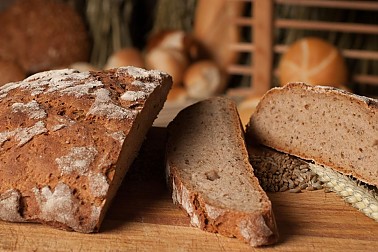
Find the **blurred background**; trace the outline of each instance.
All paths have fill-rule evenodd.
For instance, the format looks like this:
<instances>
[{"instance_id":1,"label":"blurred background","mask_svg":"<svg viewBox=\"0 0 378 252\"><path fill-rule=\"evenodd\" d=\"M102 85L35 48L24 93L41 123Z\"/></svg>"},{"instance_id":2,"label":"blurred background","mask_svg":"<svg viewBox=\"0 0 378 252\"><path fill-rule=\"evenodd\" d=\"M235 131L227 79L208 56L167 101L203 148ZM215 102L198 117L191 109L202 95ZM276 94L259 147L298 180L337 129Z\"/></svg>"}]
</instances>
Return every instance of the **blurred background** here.
<instances>
[{"instance_id":1,"label":"blurred background","mask_svg":"<svg viewBox=\"0 0 378 252\"><path fill-rule=\"evenodd\" d=\"M80 71L108 69L128 65L165 71L173 76L174 84L168 99L172 103L202 99L215 95L226 94L237 99L241 109L254 107L261 95L270 88L296 81L305 82L312 85L328 85L369 97L378 97L378 1L324 0L103 0L0 0L0 85L13 81L18 81L36 72L62 68L74 68Z\"/></svg>"}]
</instances>

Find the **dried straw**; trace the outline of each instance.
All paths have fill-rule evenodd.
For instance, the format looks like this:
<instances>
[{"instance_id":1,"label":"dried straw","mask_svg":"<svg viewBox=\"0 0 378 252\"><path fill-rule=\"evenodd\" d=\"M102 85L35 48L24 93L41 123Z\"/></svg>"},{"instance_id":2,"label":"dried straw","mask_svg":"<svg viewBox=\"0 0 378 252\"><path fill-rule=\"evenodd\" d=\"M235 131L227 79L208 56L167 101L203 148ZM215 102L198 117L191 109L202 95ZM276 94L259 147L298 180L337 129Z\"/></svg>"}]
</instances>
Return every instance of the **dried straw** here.
<instances>
[{"instance_id":1,"label":"dried straw","mask_svg":"<svg viewBox=\"0 0 378 252\"><path fill-rule=\"evenodd\" d=\"M88 0L86 7L86 15L93 41L93 47L90 62L97 67L102 67L110 55L115 51L127 46L132 46L131 38L129 28L129 24L132 8L132 0L111 0L107 1L99 0Z\"/></svg>"},{"instance_id":2,"label":"dried straw","mask_svg":"<svg viewBox=\"0 0 378 252\"><path fill-rule=\"evenodd\" d=\"M176 29L183 30L188 32L192 31L193 25L194 16L197 0L159 0L158 4L156 9L155 20L152 32L154 33L163 30Z\"/></svg>"}]
</instances>

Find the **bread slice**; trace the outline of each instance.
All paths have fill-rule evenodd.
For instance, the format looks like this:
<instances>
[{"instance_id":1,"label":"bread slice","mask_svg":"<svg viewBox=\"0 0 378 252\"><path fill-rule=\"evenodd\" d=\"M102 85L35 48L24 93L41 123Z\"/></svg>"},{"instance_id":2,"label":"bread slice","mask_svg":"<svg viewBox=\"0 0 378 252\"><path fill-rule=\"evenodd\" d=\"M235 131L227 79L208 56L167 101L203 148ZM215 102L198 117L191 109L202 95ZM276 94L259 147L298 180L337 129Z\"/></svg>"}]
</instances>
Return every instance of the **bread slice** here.
<instances>
[{"instance_id":1,"label":"bread slice","mask_svg":"<svg viewBox=\"0 0 378 252\"><path fill-rule=\"evenodd\" d=\"M278 235L271 203L266 194L260 186L257 179L253 173L253 169L249 162L244 140L244 133L242 129L236 106L232 101L225 98L212 98L197 103L182 110L168 126L168 132L166 162L166 171L168 184L172 190L172 196L174 203L179 204L190 216L192 225L201 229L212 232L216 232L229 237L236 237L254 246L271 244L277 241Z\"/></svg>"},{"instance_id":2,"label":"bread slice","mask_svg":"<svg viewBox=\"0 0 378 252\"><path fill-rule=\"evenodd\" d=\"M274 88L267 92L260 102L247 127L247 138L252 139L252 141L301 158L307 160L311 160L318 164L330 167L346 175L350 175L366 183L377 186L378 182L378 100L358 96L335 88L318 86L311 86L301 83L293 83L280 88Z\"/></svg>"},{"instance_id":3,"label":"bread slice","mask_svg":"<svg viewBox=\"0 0 378 252\"><path fill-rule=\"evenodd\" d=\"M81 72L66 69L39 73L28 78L21 82L10 83L0 87L0 219L15 222L40 222L64 229L88 233L98 230L108 207L129 167L136 156L147 132L163 105L172 82L169 75L156 71L149 71L132 67L127 67L100 72Z\"/></svg>"}]
</instances>

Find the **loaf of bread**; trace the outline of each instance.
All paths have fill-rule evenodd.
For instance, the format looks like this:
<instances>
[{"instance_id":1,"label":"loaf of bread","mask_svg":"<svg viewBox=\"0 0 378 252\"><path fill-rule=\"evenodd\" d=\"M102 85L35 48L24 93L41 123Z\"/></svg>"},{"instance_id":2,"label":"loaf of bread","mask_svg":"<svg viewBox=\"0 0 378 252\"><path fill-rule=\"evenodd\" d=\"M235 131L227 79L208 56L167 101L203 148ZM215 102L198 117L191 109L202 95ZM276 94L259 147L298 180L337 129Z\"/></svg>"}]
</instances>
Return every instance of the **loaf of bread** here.
<instances>
[{"instance_id":1,"label":"loaf of bread","mask_svg":"<svg viewBox=\"0 0 378 252\"><path fill-rule=\"evenodd\" d=\"M114 196L122 180L133 160L136 156L147 132L163 105L172 82L170 76L164 73L131 67L126 67L100 72L81 72L66 69L37 73L20 82L10 83L0 87L0 219L15 222L39 222L59 228L87 233L97 231Z\"/></svg>"},{"instance_id":2,"label":"loaf of bread","mask_svg":"<svg viewBox=\"0 0 378 252\"><path fill-rule=\"evenodd\" d=\"M347 84L348 78L348 73L345 61L340 51L334 46L328 42L322 39L314 37L305 37L292 44L287 51L283 54L279 64L279 75L280 85L283 86L291 82L304 82L311 85L322 85L338 87Z\"/></svg>"},{"instance_id":3,"label":"loaf of bread","mask_svg":"<svg viewBox=\"0 0 378 252\"><path fill-rule=\"evenodd\" d=\"M247 127L247 138L255 142L298 157L307 160L311 160L318 164L330 167L346 175L350 175L364 182L374 186L378 186L378 126L378 100L358 96L332 87L316 86L307 85L302 83L292 83L280 88L274 88L267 92L260 102Z\"/></svg>"},{"instance_id":4,"label":"loaf of bread","mask_svg":"<svg viewBox=\"0 0 378 252\"><path fill-rule=\"evenodd\" d=\"M82 18L71 6L61 1L47 0L16 0L0 13L0 57L6 60L17 62L23 69L26 73L31 74L41 71L54 69L67 66L75 62L88 61L90 50L89 36Z\"/></svg>"},{"instance_id":5,"label":"loaf of bread","mask_svg":"<svg viewBox=\"0 0 378 252\"><path fill-rule=\"evenodd\" d=\"M230 237L235 237L248 243L252 246L258 246L271 244L277 241L278 235L271 203L253 173L253 169L249 162L244 140L244 135L235 104L230 99L217 97L196 103L182 110L168 126L168 137L167 142L166 165L167 182L172 191L172 196L174 203L178 204L190 215L192 225L206 231L215 232Z\"/></svg>"}]
</instances>

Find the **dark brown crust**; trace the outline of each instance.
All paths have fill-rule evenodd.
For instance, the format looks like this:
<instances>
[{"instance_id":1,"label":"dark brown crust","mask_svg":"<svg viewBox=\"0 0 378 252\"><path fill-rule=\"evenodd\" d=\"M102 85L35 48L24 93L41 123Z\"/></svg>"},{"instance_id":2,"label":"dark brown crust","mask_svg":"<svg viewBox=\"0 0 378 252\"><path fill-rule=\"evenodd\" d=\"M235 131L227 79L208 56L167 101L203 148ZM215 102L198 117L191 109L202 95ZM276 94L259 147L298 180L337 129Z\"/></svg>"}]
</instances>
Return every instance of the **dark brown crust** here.
<instances>
[{"instance_id":1,"label":"dark brown crust","mask_svg":"<svg viewBox=\"0 0 378 252\"><path fill-rule=\"evenodd\" d=\"M199 193L192 188L189 181L184 181L180 176L177 165L174 161L170 159L170 149L174 148L174 141L177 139L172 139L170 132L174 131L175 123L179 116L178 115L168 127L167 158L166 163L167 181L168 185L171 190L174 203L179 204L182 209L186 211L191 218L191 224L203 230L221 234L228 237L235 237L243 241L248 243L252 246L259 246L272 244L278 241L278 233L274 216L269 199L266 197L266 204L264 204L264 208L255 212L246 212L233 209L229 209L219 206L212 202L207 201L206 196ZM237 136L240 142L240 146L244 146L243 134L240 122L237 115L236 107L229 100L222 98L212 98L215 99L224 99L224 103L231 107L234 112L235 118L232 119L239 130L233 135ZM245 168L250 171L251 183L259 187L257 180L254 176L252 169ZM241 148L240 151L248 160L248 155L245 148ZM186 109L195 109L195 104ZM185 117L180 117L179 120L185 120ZM261 188L261 193L266 194L264 193ZM233 147L238 149L238 146Z\"/></svg>"},{"instance_id":2,"label":"dark brown crust","mask_svg":"<svg viewBox=\"0 0 378 252\"><path fill-rule=\"evenodd\" d=\"M309 153L304 153L300 150L297 150L294 146L289 149L282 146L279 146L273 143L274 139L268 141L260 139L259 135L255 131L251 125L255 115L259 113L264 100L264 99L268 100L277 93L284 91L297 90L303 90L304 93L309 92L315 94L323 94L336 97L339 96L344 97L349 100L357 103L368 112L374 114L378 114L378 100L353 94L343 90L332 87L324 86L314 86L303 83L289 83L285 87L273 88L264 95L257 107L255 113L251 117L250 121L247 126L246 133L248 140L253 144L259 143L275 149L279 151L293 155L306 160L311 160L315 162L332 168L347 175L351 175L359 179L372 185L378 184L376 178L372 178L362 177L357 170L349 167L345 167L321 158L315 158Z\"/></svg>"},{"instance_id":3,"label":"dark brown crust","mask_svg":"<svg viewBox=\"0 0 378 252\"><path fill-rule=\"evenodd\" d=\"M58 228L88 233L98 230L107 209L132 161L135 157L150 126L163 105L171 84L171 79L168 75L155 71L149 71L132 67L126 67L102 72L80 73L74 70L65 70L53 71L36 74L21 82L8 84L0 88L0 219L8 221L18 221L41 222Z\"/></svg>"}]
</instances>

